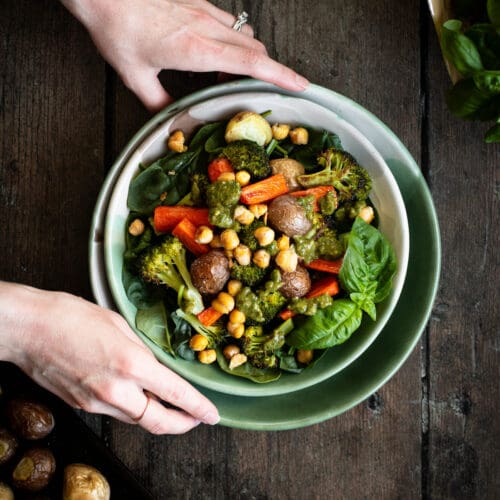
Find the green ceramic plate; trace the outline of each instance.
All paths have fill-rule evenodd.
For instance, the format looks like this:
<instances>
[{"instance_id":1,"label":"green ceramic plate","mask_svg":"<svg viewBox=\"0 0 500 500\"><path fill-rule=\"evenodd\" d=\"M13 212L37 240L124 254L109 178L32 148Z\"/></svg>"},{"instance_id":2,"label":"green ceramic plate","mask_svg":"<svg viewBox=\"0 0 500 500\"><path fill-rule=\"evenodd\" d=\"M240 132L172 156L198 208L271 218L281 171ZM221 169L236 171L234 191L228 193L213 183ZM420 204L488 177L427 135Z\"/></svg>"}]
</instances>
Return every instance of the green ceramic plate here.
<instances>
[{"instance_id":1,"label":"green ceramic plate","mask_svg":"<svg viewBox=\"0 0 500 500\"><path fill-rule=\"evenodd\" d=\"M410 256L406 280L400 299L392 316L374 343L355 361L334 376L316 385L287 394L270 397L239 397L199 388L219 407L222 425L255 430L275 430L297 428L320 422L335 416L356 405L378 389L395 373L413 350L428 320L437 289L440 267L440 243L438 225L430 193L418 167L408 151L391 130L373 115L349 99L324 88L312 85L306 92L300 95L332 110L349 122L374 144L389 166L399 185L406 207L410 230ZM215 96L250 91L269 91L286 93L271 85L252 80L243 80L210 88L180 100L173 106L158 114L139 131L121 154L105 182L96 206L90 240L90 261L92 286L97 302L106 307L115 307L105 278L102 237L106 210L112 189L125 162L132 152L151 132L168 118L186 107Z\"/></svg>"}]
</instances>

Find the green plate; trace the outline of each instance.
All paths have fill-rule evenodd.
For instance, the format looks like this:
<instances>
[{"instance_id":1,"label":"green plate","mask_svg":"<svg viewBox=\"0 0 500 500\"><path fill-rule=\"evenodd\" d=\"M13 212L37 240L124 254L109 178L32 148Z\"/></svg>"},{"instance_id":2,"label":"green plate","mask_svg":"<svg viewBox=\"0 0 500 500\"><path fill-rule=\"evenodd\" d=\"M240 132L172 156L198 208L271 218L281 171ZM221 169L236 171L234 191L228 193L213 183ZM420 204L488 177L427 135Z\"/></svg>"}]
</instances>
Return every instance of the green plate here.
<instances>
[{"instance_id":1,"label":"green plate","mask_svg":"<svg viewBox=\"0 0 500 500\"><path fill-rule=\"evenodd\" d=\"M430 193L418 167L411 155L391 130L372 114L349 99L325 88L312 85L307 91L298 95L331 109L355 127L371 141L388 164L399 185L406 207L410 230L410 256L405 284L394 313L374 343L354 362L332 377L316 385L287 394L269 397L240 397L199 388L219 409L222 425L253 430L277 430L297 428L317 423L338 415L362 401L378 389L397 371L413 350L428 320L438 285L440 266L440 242L438 224ZM178 101L155 116L134 136L115 163L104 184L95 209L89 245L90 255L91 283L97 302L104 307L115 308L105 276L102 237L106 210L111 192L122 167L133 150L160 124L183 108L219 95L252 91L271 91L294 95L276 88L272 85L253 80L242 80L205 89Z\"/></svg>"}]
</instances>

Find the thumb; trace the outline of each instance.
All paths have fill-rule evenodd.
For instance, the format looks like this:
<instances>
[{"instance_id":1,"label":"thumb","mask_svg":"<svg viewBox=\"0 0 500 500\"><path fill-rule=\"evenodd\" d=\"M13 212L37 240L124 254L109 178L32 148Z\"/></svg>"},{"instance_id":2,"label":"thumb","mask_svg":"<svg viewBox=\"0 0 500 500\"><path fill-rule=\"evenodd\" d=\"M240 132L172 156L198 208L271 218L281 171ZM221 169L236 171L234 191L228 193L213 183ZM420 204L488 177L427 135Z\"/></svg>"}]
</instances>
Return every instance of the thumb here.
<instances>
[{"instance_id":1,"label":"thumb","mask_svg":"<svg viewBox=\"0 0 500 500\"><path fill-rule=\"evenodd\" d=\"M157 112L174 101L174 100L164 88L158 78L158 76L155 72L150 70L142 72L137 70L123 78L122 79L127 87L137 96L148 110L152 112Z\"/></svg>"}]
</instances>

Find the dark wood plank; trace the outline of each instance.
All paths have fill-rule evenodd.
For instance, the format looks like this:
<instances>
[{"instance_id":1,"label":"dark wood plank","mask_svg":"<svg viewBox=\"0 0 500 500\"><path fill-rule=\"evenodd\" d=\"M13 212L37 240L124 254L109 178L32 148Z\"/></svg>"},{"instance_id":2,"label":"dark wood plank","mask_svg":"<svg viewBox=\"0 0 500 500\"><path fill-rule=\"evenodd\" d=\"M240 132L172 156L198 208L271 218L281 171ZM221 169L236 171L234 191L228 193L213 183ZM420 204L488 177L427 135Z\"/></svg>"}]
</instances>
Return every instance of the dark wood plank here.
<instances>
[{"instance_id":1,"label":"dark wood plank","mask_svg":"<svg viewBox=\"0 0 500 500\"><path fill-rule=\"evenodd\" d=\"M428 66L429 104L428 137L430 182L441 225L443 252L441 283L430 326L429 341L430 376L429 407L429 475L428 494L433 498L498 498L500 488L498 443L500 439L500 423L498 417L499 386L498 341L498 285L500 278L498 255L499 242L498 170L500 155L500 145L486 145L483 141L486 124L463 121L449 114L444 101L444 93L450 82L443 66L436 37L431 36Z\"/></svg>"},{"instance_id":2,"label":"dark wood plank","mask_svg":"<svg viewBox=\"0 0 500 500\"><path fill-rule=\"evenodd\" d=\"M2 258L0 262L0 278L49 289L63 290L91 298L87 261L87 243L93 209L104 172L104 66L85 31L57 2L9 0L1 3L0 60L2 64L0 83L1 106L0 123L0 214ZM88 421L98 430L100 418L89 417Z\"/></svg>"},{"instance_id":3,"label":"dark wood plank","mask_svg":"<svg viewBox=\"0 0 500 500\"><path fill-rule=\"evenodd\" d=\"M420 352L412 355L398 375L370 399L346 414L324 423L300 430L260 433L218 427L214 428L200 427L185 436L159 438L146 435L142 430L111 421L110 446L158 498L318 498L416 498L420 497L421 416ZM304 74L314 82L345 94L373 111L396 132L419 159L420 149L419 4L412 0L397 3L386 1L372 6L363 1L345 2L318 1L313 3L295 0L274 2L244 3L257 35L267 46L271 54ZM116 154L147 117L135 98L118 82L117 86L113 148ZM185 95L196 88L194 75L170 73L162 75L176 96ZM230 1L218 1L216 5L236 13L242 5ZM202 82L211 80L211 75L203 75Z\"/></svg>"}]
</instances>

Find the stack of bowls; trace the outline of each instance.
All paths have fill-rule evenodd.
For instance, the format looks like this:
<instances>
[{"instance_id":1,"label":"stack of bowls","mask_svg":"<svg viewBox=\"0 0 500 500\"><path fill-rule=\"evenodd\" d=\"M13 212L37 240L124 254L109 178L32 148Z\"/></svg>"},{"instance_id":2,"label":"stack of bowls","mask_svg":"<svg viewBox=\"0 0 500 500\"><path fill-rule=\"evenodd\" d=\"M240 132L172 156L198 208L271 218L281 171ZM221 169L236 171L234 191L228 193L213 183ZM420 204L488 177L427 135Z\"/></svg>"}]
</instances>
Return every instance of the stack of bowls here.
<instances>
[{"instance_id":1,"label":"stack of bowls","mask_svg":"<svg viewBox=\"0 0 500 500\"><path fill-rule=\"evenodd\" d=\"M411 156L394 134L370 113L343 96L314 85L299 96L280 91L271 85L253 80L242 80L204 90L181 100L159 113L135 135L117 160L104 184L96 206L90 238L90 265L92 286L97 302L102 306L118 310L134 329L136 309L128 300L122 285L122 257L125 245L125 223L128 213L126 202L129 184L138 171L140 164L148 164L166 153L166 139L173 130L182 129L187 135L203 123L228 118L243 110L261 111L272 110L269 121L304 125L333 132L339 136L343 145L369 172L373 180L372 200L380 219L379 228L393 246L399 263L391 294L378 309L376 322L364 321L361 328L345 343L328 351L314 366L297 375L284 373L278 381L260 384L226 374L213 364L209 366L172 357L138 331L138 335L149 345L159 360L190 381L216 403L221 415L221 424L234 427L263 430L295 428L316 423L341 413L369 396L395 372L410 353L427 321L436 290L439 273L440 249L437 222L431 199L420 171ZM426 240L425 245L413 240L412 233ZM426 263L425 273L420 270L422 257Z\"/></svg>"}]
</instances>

